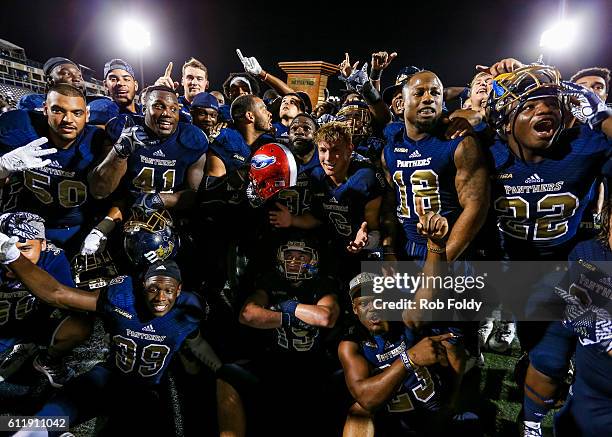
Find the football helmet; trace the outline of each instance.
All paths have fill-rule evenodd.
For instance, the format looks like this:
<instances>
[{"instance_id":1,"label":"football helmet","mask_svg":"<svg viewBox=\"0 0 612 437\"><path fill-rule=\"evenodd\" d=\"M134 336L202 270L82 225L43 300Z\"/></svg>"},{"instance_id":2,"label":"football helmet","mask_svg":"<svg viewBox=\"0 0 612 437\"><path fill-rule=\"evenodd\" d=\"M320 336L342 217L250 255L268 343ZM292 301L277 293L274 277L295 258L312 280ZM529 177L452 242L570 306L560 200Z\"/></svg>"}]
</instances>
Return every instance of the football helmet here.
<instances>
[{"instance_id":1,"label":"football helmet","mask_svg":"<svg viewBox=\"0 0 612 437\"><path fill-rule=\"evenodd\" d=\"M247 195L250 201L253 206L259 206L269 199L281 190L297 185L297 165L294 157L290 150L285 146L277 143L269 143L260 147L253 155L250 163L249 176L250 182L247 189Z\"/></svg>"},{"instance_id":2,"label":"football helmet","mask_svg":"<svg viewBox=\"0 0 612 437\"><path fill-rule=\"evenodd\" d=\"M366 137L372 135L372 117L369 109L366 103L357 101L353 101L342 106L336 116L336 121L341 122L348 128L353 137Z\"/></svg>"},{"instance_id":3,"label":"football helmet","mask_svg":"<svg viewBox=\"0 0 612 437\"><path fill-rule=\"evenodd\" d=\"M101 251L97 253L86 255L77 254L72 261L72 268L75 284L77 288L87 291L91 291L102 288L108 285L110 281L119 275L116 267L110 255L107 251Z\"/></svg>"},{"instance_id":4,"label":"football helmet","mask_svg":"<svg viewBox=\"0 0 612 437\"><path fill-rule=\"evenodd\" d=\"M132 215L124 226L124 248L129 259L137 266L142 267L155 262L167 259L172 258L177 254L180 244L180 240L174 229L172 218L167 210L155 211L149 214L144 213L138 210L132 210Z\"/></svg>"},{"instance_id":5,"label":"football helmet","mask_svg":"<svg viewBox=\"0 0 612 437\"><path fill-rule=\"evenodd\" d=\"M489 123L497 132L500 136L505 137L504 126L510 119L512 114L520 111L525 102L529 100L547 97L554 97L559 99L559 103L562 110L566 104L566 100L563 96L560 73L555 67L543 65L530 65L518 69L512 72L498 75L492 82L492 90L488 98L486 109L486 117Z\"/></svg>"},{"instance_id":6,"label":"football helmet","mask_svg":"<svg viewBox=\"0 0 612 437\"><path fill-rule=\"evenodd\" d=\"M277 253L277 267L281 274L287 279L293 281L299 281L312 278L316 276L318 272L319 255L317 250L309 244L303 239L298 239L294 240L290 240L280 246Z\"/></svg>"}]
</instances>

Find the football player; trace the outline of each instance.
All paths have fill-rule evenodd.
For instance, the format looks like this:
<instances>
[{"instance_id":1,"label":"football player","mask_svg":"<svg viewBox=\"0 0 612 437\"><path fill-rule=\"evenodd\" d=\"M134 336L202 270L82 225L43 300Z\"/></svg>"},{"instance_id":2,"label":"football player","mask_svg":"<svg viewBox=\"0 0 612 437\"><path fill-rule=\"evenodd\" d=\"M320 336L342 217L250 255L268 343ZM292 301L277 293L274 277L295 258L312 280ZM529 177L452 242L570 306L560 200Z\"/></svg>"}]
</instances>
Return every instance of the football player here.
<instances>
[{"instance_id":1,"label":"football player","mask_svg":"<svg viewBox=\"0 0 612 437\"><path fill-rule=\"evenodd\" d=\"M146 416L137 416L132 423L121 423L125 427L131 428L129 432L141 433L148 420L144 417L150 417L151 411L156 411L156 417L163 417L168 406L159 404L157 391L161 380L175 352L185 343L196 357L201 356L201 345L205 343L199 333L198 327L202 316L202 309L196 296L182 290L180 270L174 261L164 261L151 265L145 273L143 283L138 287L129 276L120 276L111 281L107 289L87 292L63 285L23 256L15 245L17 238L0 234L0 258L36 297L49 304L60 308L99 313L105 321L111 341L109 356L105 363L98 364L86 373L74 379L38 412L38 416L68 416L71 427L109 410L121 414L128 410L133 414L141 411ZM155 419L153 434L163 432L163 423Z\"/></svg>"},{"instance_id":2,"label":"football player","mask_svg":"<svg viewBox=\"0 0 612 437\"><path fill-rule=\"evenodd\" d=\"M3 358L0 364L0 382L9 379L31 355L36 353L38 344L47 348L37 355L34 361L35 369L45 374L52 386L59 388L74 374L65 364L64 359L74 347L88 337L89 333L88 329L82 330L78 317L65 314L55 314L54 309L33 295L25 284L17 278L12 271L3 269L0 273L0 324L2 328L0 338L0 354ZM59 249L46 240L44 221L40 216L26 212L17 212L0 215L0 232L18 238L14 246L22 256L45 271L57 281L67 286L74 286L69 263L63 250Z\"/></svg>"},{"instance_id":3,"label":"football player","mask_svg":"<svg viewBox=\"0 0 612 437\"><path fill-rule=\"evenodd\" d=\"M396 215L403 227L406 237L405 251L410 259L425 260L426 240L417 233L416 228L419 219L416 209L416 202L422 203L425 212L439 213L448 219L451 229L448 242L448 257L451 261L457 259L469 245L485 221L489 202L489 189L488 174L483 152L471 136L462 137L455 134L450 139L445 136L446 126L441 122L443 87L441 81L434 73L426 70L412 75L403 86L404 123L393 123L385 129L386 141L382 161L388 183L395 189ZM395 221L388 217L383 247L390 260L395 256Z\"/></svg>"},{"instance_id":4,"label":"football player","mask_svg":"<svg viewBox=\"0 0 612 437\"><path fill-rule=\"evenodd\" d=\"M135 77L135 72L131 65L121 59L112 59L105 63L104 68L104 84L110 98L101 98L91 101L88 106L90 113L89 123L103 127L113 118L121 114L142 115L142 106L135 101L136 94L139 89L139 84Z\"/></svg>"},{"instance_id":5,"label":"football player","mask_svg":"<svg viewBox=\"0 0 612 437\"><path fill-rule=\"evenodd\" d=\"M412 75L423 70L413 66L408 67L403 67L397 75L394 85L388 87L383 90L382 96L385 103L390 107L392 114L392 122L401 122L403 119L403 103L402 88L407 79Z\"/></svg>"},{"instance_id":6,"label":"football player","mask_svg":"<svg viewBox=\"0 0 612 437\"><path fill-rule=\"evenodd\" d=\"M217 99L213 95L206 92L201 92L193 98L190 108L190 112L194 125L202 129L209 138L213 138L213 132L218 135L218 132L214 132L216 129L219 112L219 104Z\"/></svg>"},{"instance_id":7,"label":"football player","mask_svg":"<svg viewBox=\"0 0 612 437\"><path fill-rule=\"evenodd\" d=\"M560 436L583 435L602 435L612 428L612 418L609 413L612 409L612 388L609 375L612 370L612 351L611 288L612 237L610 233L611 204L608 202L604 207L601 231L597 238L578 243L569 256L569 280L558 291L568 303L563 324L556 322L547 331L544 341L548 340L551 346L566 345L562 350L557 347L556 352L568 360L572 355L574 343L573 339L578 337L575 353L575 380L563 407L555 417L555 435ZM560 336L563 341L554 341Z\"/></svg>"},{"instance_id":8,"label":"football player","mask_svg":"<svg viewBox=\"0 0 612 437\"><path fill-rule=\"evenodd\" d=\"M306 401L322 390L327 360L323 352L323 343L326 330L334 327L340 313L337 297L338 283L319 273L319 253L312 243L304 238L294 238L278 246L275 266L257 278L254 293L247 298L241 310L239 319L242 324L257 329L271 330L274 334L271 343L266 345L267 354L251 365L269 391L268 395L272 401L282 391L289 377L292 381L292 386L301 393L301 399L288 404L275 402L274 417L278 418L278 410L282 411L279 429L285 429L297 419L296 414L323 414L325 410ZM311 423L307 429L313 429L318 425Z\"/></svg>"},{"instance_id":9,"label":"football player","mask_svg":"<svg viewBox=\"0 0 612 437\"><path fill-rule=\"evenodd\" d=\"M570 79L570 81L591 90L598 95L602 102L606 102L609 92L609 88L611 75L609 69L601 67L593 67L589 68L583 69L573 75Z\"/></svg>"},{"instance_id":10,"label":"football player","mask_svg":"<svg viewBox=\"0 0 612 437\"><path fill-rule=\"evenodd\" d=\"M182 69L182 75L181 84L183 88L183 95L178 97L178 102L180 105L180 120L183 122L191 122L190 107L192 102L196 95L207 90L209 85L208 75L208 71L205 65L198 60L192 57L183 64ZM156 80L155 86L165 86L176 91L179 86L179 82L174 82L171 77L172 73L173 63L169 62L164 75Z\"/></svg>"},{"instance_id":11,"label":"football player","mask_svg":"<svg viewBox=\"0 0 612 437\"><path fill-rule=\"evenodd\" d=\"M61 57L54 57L47 60L43 66L43 71L46 84L45 87L47 91L54 86L60 84L69 84L79 89L85 95L85 85L80 68L77 64L69 59ZM43 111L44 104L46 100L46 94L30 94L22 97L17 105L17 109Z\"/></svg>"},{"instance_id":12,"label":"football player","mask_svg":"<svg viewBox=\"0 0 612 437\"><path fill-rule=\"evenodd\" d=\"M393 436L398 435L441 435L444 425L447 406L443 405L440 377L446 372L440 366L451 366L451 377L460 378L462 370L462 349L450 331L423 324L423 314L404 315L404 320L411 320L405 325L383 320L379 311L373 307L374 295L361 292L376 279L371 273L361 273L350 282L350 294L353 312L358 318L338 347L338 354L343 367L346 384L356 403L350 408L344 430L344 436L373 436L375 429L377 435ZM428 250L424 272L433 276L440 274L445 270L446 252L445 238L448 232L448 223L445 218L431 212L421 214L418 226L420 234L427 238ZM436 290L419 289L417 293L418 298L435 296Z\"/></svg>"},{"instance_id":13,"label":"football player","mask_svg":"<svg viewBox=\"0 0 612 437\"><path fill-rule=\"evenodd\" d=\"M273 123L275 130L275 137L287 136L289 127L294 118L298 115L306 112L306 105L301 94L292 92L287 94L282 97L279 110L279 115L280 121Z\"/></svg>"},{"instance_id":14,"label":"football player","mask_svg":"<svg viewBox=\"0 0 612 437\"><path fill-rule=\"evenodd\" d=\"M499 137L491 149L494 161L493 194L493 208L501 241L502 255L508 260L565 260L573 245L582 215L593 194L592 187L610 151L612 128L609 110L595 93L578 85L560 81L560 73L553 66L525 66L515 59L505 59L490 67L489 72L496 75L487 105L487 118L490 125L497 130ZM564 378L566 366L564 356L547 353L545 346L537 342L546 324L526 323L518 326L521 344L529 353L530 363L526 376L522 432L527 435L541 435L540 423L554 403L557 395L560 379ZM564 119L570 108L566 107L567 96L580 102L583 114L588 114L585 123L564 131ZM542 282L525 284L535 297L542 295ZM527 316L535 314L542 306L535 302Z\"/></svg>"},{"instance_id":15,"label":"football player","mask_svg":"<svg viewBox=\"0 0 612 437\"><path fill-rule=\"evenodd\" d=\"M324 125L316 132L315 137L321 167L315 168L312 173L312 210L301 215L293 215L285 208L276 213L271 213L272 224L281 227L291 226L303 229L311 229L325 223L329 232L334 253L343 258L344 263L341 275L347 281L358 272L361 258L359 254L362 250L371 251L378 247L380 241L379 222L379 213L385 186L383 178L368 161L358 155L352 155L353 147L350 133L342 122L332 122Z\"/></svg>"},{"instance_id":16,"label":"football player","mask_svg":"<svg viewBox=\"0 0 612 437\"><path fill-rule=\"evenodd\" d=\"M144 117L133 116L129 117L122 116L110 121L105 130L114 144L104 159L93 171L90 178L92 196L99 198L106 197L116 190L122 180L127 190L138 197L137 203L149 210L175 207L184 195L189 197L199 185L202 180L208 147L207 137L199 128L179 121L179 104L176 96L172 90L164 86L153 86L145 91Z\"/></svg>"},{"instance_id":17,"label":"football player","mask_svg":"<svg viewBox=\"0 0 612 437\"><path fill-rule=\"evenodd\" d=\"M104 131L86 124L88 113L84 96L78 89L66 84L59 84L50 88L47 94L43 114L19 110L0 115L0 153L5 154L0 160L4 162L4 177L11 175L4 183L2 208L5 212L16 210L35 212L45 219L47 238L72 253L78 249L78 232L88 218L88 207L90 203L87 176L103 149ZM46 156L44 162L35 156ZM30 168L33 161L36 168ZM30 142L37 140L36 144Z\"/></svg>"},{"instance_id":18,"label":"football player","mask_svg":"<svg viewBox=\"0 0 612 437\"><path fill-rule=\"evenodd\" d=\"M384 145L383 140L374 135L374 130L372 117L370 112L366 103L355 101L354 102L346 103L340 108L336 116L336 120L344 123L350 131L355 152L368 159L377 166L380 166L380 158Z\"/></svg>"}]
</instances>

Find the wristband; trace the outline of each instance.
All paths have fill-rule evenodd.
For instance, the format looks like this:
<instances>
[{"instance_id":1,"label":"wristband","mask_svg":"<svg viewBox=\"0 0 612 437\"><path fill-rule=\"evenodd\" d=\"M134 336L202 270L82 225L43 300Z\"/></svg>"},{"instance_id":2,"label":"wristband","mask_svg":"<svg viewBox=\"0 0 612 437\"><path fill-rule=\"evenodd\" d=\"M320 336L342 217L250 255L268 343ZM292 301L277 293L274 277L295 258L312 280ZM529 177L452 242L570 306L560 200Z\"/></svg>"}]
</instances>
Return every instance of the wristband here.
<instances>
[{"instance_id":1,"label":"wristband","mask_svg":"<svg viewBox=\"0 0 612 437\"><path fill-rule=\"evenodd\" d=\"M399 355L405 368L410 372L414 372L415 371L417 366L414 363L410 358L407 352L408 351L403 351Z\"/></svg>"},{"instance_id":2,"label":"wristband","mask_svg":"<svg viewBox=\"0 0 612 437\"><path fill-rule=\"evenodd\" d=\"M382 73L382 70L374 69L372 69L370 75L370 80L373 81L379 81L381 77Z\"/></svg>"},{"instance_id":3,"label":"wristband","mask_svg":"<svg viewBox=\"0 0 612 437\"><path fill-rule=\"evenodd\" d=\"M435 248L427 244L427 248L430 252L438 254L443 253L447 250L446 249L445 247L439 248Z\"/></svg>"},{"instance_id":4,"label":"wristband","mask_svg":"<svg viewBox=\"0 0 612 437\"><path fill-rule=\"evenodd\" d=\"M267 71L263 71L265 74L263 78L262 77L262 81L266 82L264 81L266 81L268 77L268 73Z\"/></svg>"},{"instance_id":5,"label":"wristband","mask_svg":"<svg viewBox=\"0 0 612 437\"><path fill-rule=\"evenodd\" d=\"M107 216L99 223L93 228L96 229L106 236L112 232L116 225L115 220L110 217Z\"/></svg>"},{"instance_id":6,"label":"wristband","mask_svg":"<svg viewBox=\"0 0 612 437\"><path fill-rule=\"evenodd\" d=\"M382 100L381 94L374 86L370 81L366 81L363 85L361 89L361 94L368 105L373 106L377 103Z\"/></svg>"}]
</instances>

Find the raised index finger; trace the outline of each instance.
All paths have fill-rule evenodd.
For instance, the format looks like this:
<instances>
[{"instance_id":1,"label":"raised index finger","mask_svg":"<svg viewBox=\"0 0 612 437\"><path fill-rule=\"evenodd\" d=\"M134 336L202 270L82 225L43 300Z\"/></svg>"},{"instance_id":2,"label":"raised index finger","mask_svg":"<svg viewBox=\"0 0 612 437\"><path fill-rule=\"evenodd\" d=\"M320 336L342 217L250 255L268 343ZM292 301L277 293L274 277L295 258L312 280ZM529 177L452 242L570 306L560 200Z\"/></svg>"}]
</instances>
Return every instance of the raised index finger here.
<instances>
[{"instance_id":1,"label":"raised index finger","mask_svg":"<svg viewBox=\"0 0 612 437\"><path fill-rule=\"evenodd\" d=\"M236 52L240 60L240 61L244 63L245 59L243 55L242 54L240 49L236 49Z\"/></svg>"},{"instance_id":2,"label":"raised index finger","mask_svg":"<svg viewBox=\"0 0 612 437\"><path fill-rule=\"evenodd\" d=\"M421 197L417 196L413 199L416 201L414 203L415 211L419 217L425 214L424 199Z\"/></svg>"},{"instance_id":3,"label":"raised index finger","mask_svg":"<svg viewBox=\"0 0 612 437\"><path fill-rule=\"evenodd\" d=\"M173 66L173 62L169 62L168 66L166 68L164 75L164 77L171 77L172 70Z\"/></svg>"}]
</instances>

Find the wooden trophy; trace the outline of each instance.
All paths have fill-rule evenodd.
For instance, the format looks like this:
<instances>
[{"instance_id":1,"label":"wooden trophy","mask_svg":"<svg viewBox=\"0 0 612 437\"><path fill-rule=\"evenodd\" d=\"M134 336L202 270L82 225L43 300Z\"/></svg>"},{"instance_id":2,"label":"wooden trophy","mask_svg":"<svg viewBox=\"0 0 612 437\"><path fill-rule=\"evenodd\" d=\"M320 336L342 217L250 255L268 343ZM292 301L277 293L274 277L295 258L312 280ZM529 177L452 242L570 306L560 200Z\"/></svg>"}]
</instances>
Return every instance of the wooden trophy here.
<instances>
[{"instance_id":1,"label":"wooden trophy","mask_svg":"<svg viewBox=\"0 0 612 437\"><path fill-rule=\"evenodd\" d=\"M320 103L325 101L325 96L324 91L327 85L328 77L333 74L339 71L338 65L320 61L298 61L296 62L279 62L278 65L288 75L287 80L287 85L296 91L302 91L308 94L311 100L313 109Z\"/></svg>"}]
</instances>

